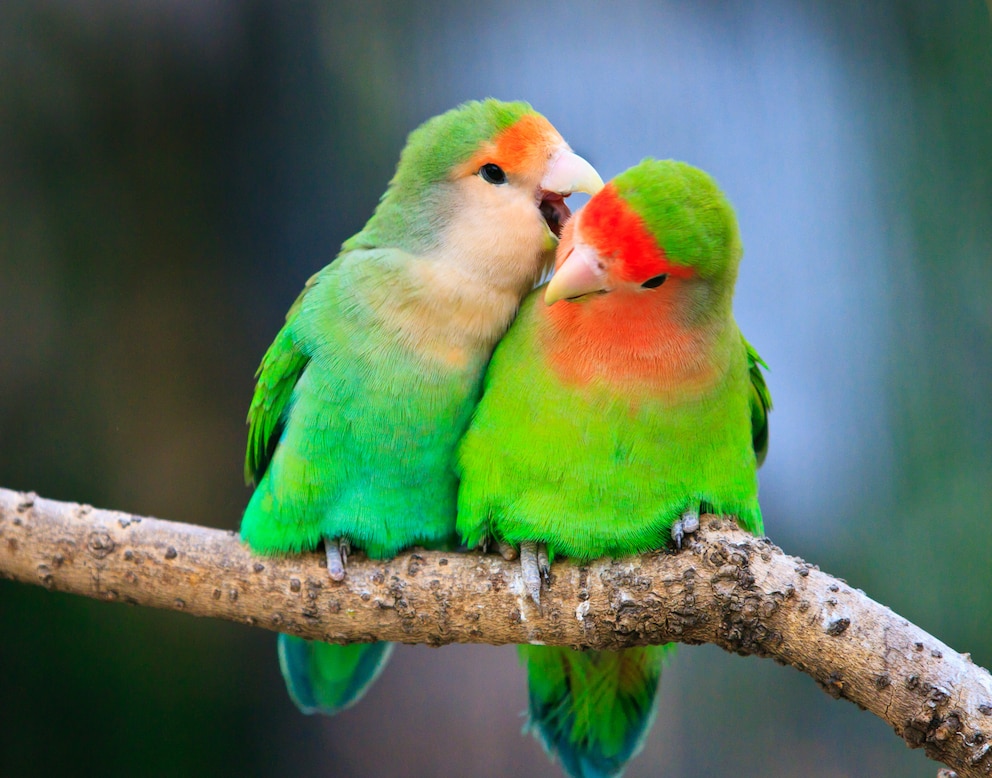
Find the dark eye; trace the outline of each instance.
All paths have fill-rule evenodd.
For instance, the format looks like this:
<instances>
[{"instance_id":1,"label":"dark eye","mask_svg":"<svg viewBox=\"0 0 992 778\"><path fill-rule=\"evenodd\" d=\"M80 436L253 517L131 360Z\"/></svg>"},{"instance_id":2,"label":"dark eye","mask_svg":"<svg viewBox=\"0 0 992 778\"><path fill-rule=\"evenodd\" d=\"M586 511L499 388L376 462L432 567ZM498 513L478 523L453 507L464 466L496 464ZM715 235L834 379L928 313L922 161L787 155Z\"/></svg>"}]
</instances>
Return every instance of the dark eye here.
<instances>
[{"instance_id":1,"label":"dark eye","mask_svg":"<svg viewBox=\"0 0 992 778\"><path fill-rule=\"evenodd\" d=\"M667 280L668 274L662 274L651 278L642 283L642 288L653 289L659 287Z\"/></svg>"},{"instance_id":2,"label":"dark eye","mask_svg":"<svg viewBox=\"0 0 992 778\"><path fill-rule=\"evenodd\" d=\"M506 174L501 167L493 163L487 163L480 168L479 173L482 178L489 183L496 185L506 184L507 180Z\"/></svg>"}]
</instances>

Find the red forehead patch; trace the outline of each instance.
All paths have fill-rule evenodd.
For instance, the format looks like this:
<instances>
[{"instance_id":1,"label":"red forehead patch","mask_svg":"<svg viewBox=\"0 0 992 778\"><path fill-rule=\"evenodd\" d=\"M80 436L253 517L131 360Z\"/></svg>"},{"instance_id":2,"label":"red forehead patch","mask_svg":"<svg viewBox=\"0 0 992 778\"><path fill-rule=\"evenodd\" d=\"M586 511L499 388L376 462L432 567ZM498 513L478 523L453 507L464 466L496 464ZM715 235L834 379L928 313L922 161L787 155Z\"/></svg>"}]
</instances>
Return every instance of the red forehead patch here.
<instances>
[{"instance_id":1,"label":"red forehead patch","mask_svg":"<svg viewBox=\"0 0 992 778\"><path fill-rule=\"evenodd\" d=\"M621 198L612 184L608 183L605 188L593 197L582 211L579 228L585 241L605 257L612 257L615 264L613 271L618 278L639 283L662 274L683 278L693 276L693 269L670 263L665 254L645 225L642 218Z\"/></svg>"}]
</instances>

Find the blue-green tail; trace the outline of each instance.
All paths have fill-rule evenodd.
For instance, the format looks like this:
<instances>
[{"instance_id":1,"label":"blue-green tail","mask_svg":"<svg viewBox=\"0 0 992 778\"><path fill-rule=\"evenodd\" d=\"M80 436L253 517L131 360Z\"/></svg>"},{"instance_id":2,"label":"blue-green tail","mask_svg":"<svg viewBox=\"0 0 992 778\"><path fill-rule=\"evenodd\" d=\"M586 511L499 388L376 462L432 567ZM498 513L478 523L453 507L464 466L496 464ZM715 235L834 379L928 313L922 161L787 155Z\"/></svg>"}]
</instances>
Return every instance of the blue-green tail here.
<instances>
[{"instance_id":1,"label":"blue-green tail","mask_svg":"<svg viewBox=\"0 0 992 778\"><path fill-rule=\"evenodd\" d=\"M564 647L520 646L521 658L527 663L529 695L529 727L551 756L560 759L565 770L574 778L607 778L621 775L627 762L639 751L654 719L658 686L663 658L675 648L669 645L639 647L618 652L600 651L578 651Z\"/></svg>"},{"instance_id":2,"label":"blue-green tail","mask_svg":"<svg viewBox=\"0 0 992 778\"><path fill-rule=\"evenodd\" d=\"M303 713L333 715L358 702L385 667L394 644L383 642L338 645L306 640L281 633L278 637L278 651L281 670L292 700Z\"/></svg>"}]
</instances>

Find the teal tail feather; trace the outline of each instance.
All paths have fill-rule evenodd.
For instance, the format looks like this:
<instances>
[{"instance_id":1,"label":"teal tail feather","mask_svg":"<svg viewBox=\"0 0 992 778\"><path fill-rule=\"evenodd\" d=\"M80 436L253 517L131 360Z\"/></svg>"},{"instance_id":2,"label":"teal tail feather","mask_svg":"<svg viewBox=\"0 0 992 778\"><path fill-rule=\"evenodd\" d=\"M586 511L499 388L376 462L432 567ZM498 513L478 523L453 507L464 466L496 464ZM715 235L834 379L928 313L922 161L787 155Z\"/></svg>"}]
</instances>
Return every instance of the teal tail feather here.
<instances>
[{"instance_id":1,"label":"teal tail feather","mask_svg":"<svg viewBox=\"0 0 992 778\"><path fill-rule=\"evenodd\" d=\"M281 633L278 637L278 650L280 666L291 699L303 713L333 715L349 707L359 701L379 675L387 662L394 644L382 642L339 645L306 640Z\"/></svg>"},{"instance_id":2,"label":"teal tail feather","mask_svg":"<svg viewBox=\"0 0 992 778\"><path fill-rule=\"evenodd\" d=\"M663 658L674 650L674 645L639 647L618 652L600 651L578 651L564 647L520 646L520 653L528 668L529 706L529 728L553 758L557 757L568 774L574 778L614 778L621 775L628 761L639 752L654 719L658 686Z\"/></svg>"}]
</instances>

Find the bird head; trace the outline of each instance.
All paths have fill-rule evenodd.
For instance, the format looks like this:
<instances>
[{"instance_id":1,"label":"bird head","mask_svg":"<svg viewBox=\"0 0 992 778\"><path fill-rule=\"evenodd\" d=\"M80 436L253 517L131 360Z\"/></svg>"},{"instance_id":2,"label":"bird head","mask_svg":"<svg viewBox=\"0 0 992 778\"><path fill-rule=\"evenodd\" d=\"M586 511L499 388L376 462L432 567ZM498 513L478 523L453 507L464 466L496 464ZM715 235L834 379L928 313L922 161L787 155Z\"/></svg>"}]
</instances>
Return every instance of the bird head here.
<instances>
[{"instance_id":1,"label":"bird head","mask_svg":"<svg viewBox=\"0 0 992 778\"><path fill-rule=\"evenodd\" d=\"M647 159L614 178L569 222L558 248L555 273L545 291L545 303L586 301L600 295L617 294L628 300L633 296L643 301L680 301L681 318L693 319L703 315L718 302L729 302L742 250L733 208L709 175L685 163Z\"/></svg>"},{"instance_id":2,"label":"bird head","mask_svg":"<svg viewBox=\"0 0 992 778\"><path fill-rule=\"evenodd\" d=\"M359 242L366 241L371 245L396 245L415 254L447 258L457 255L460 268L490 276L494 282L519 286L521 274L533 282L548 251L554 249L563 224L570 215L564 199L574 192L593 194L603 187L602 179L587 161L573 152L550 122L526 103L489 100L469 102L425 122L410 135L389 188Z\"/></svg>"}]
</instances>

